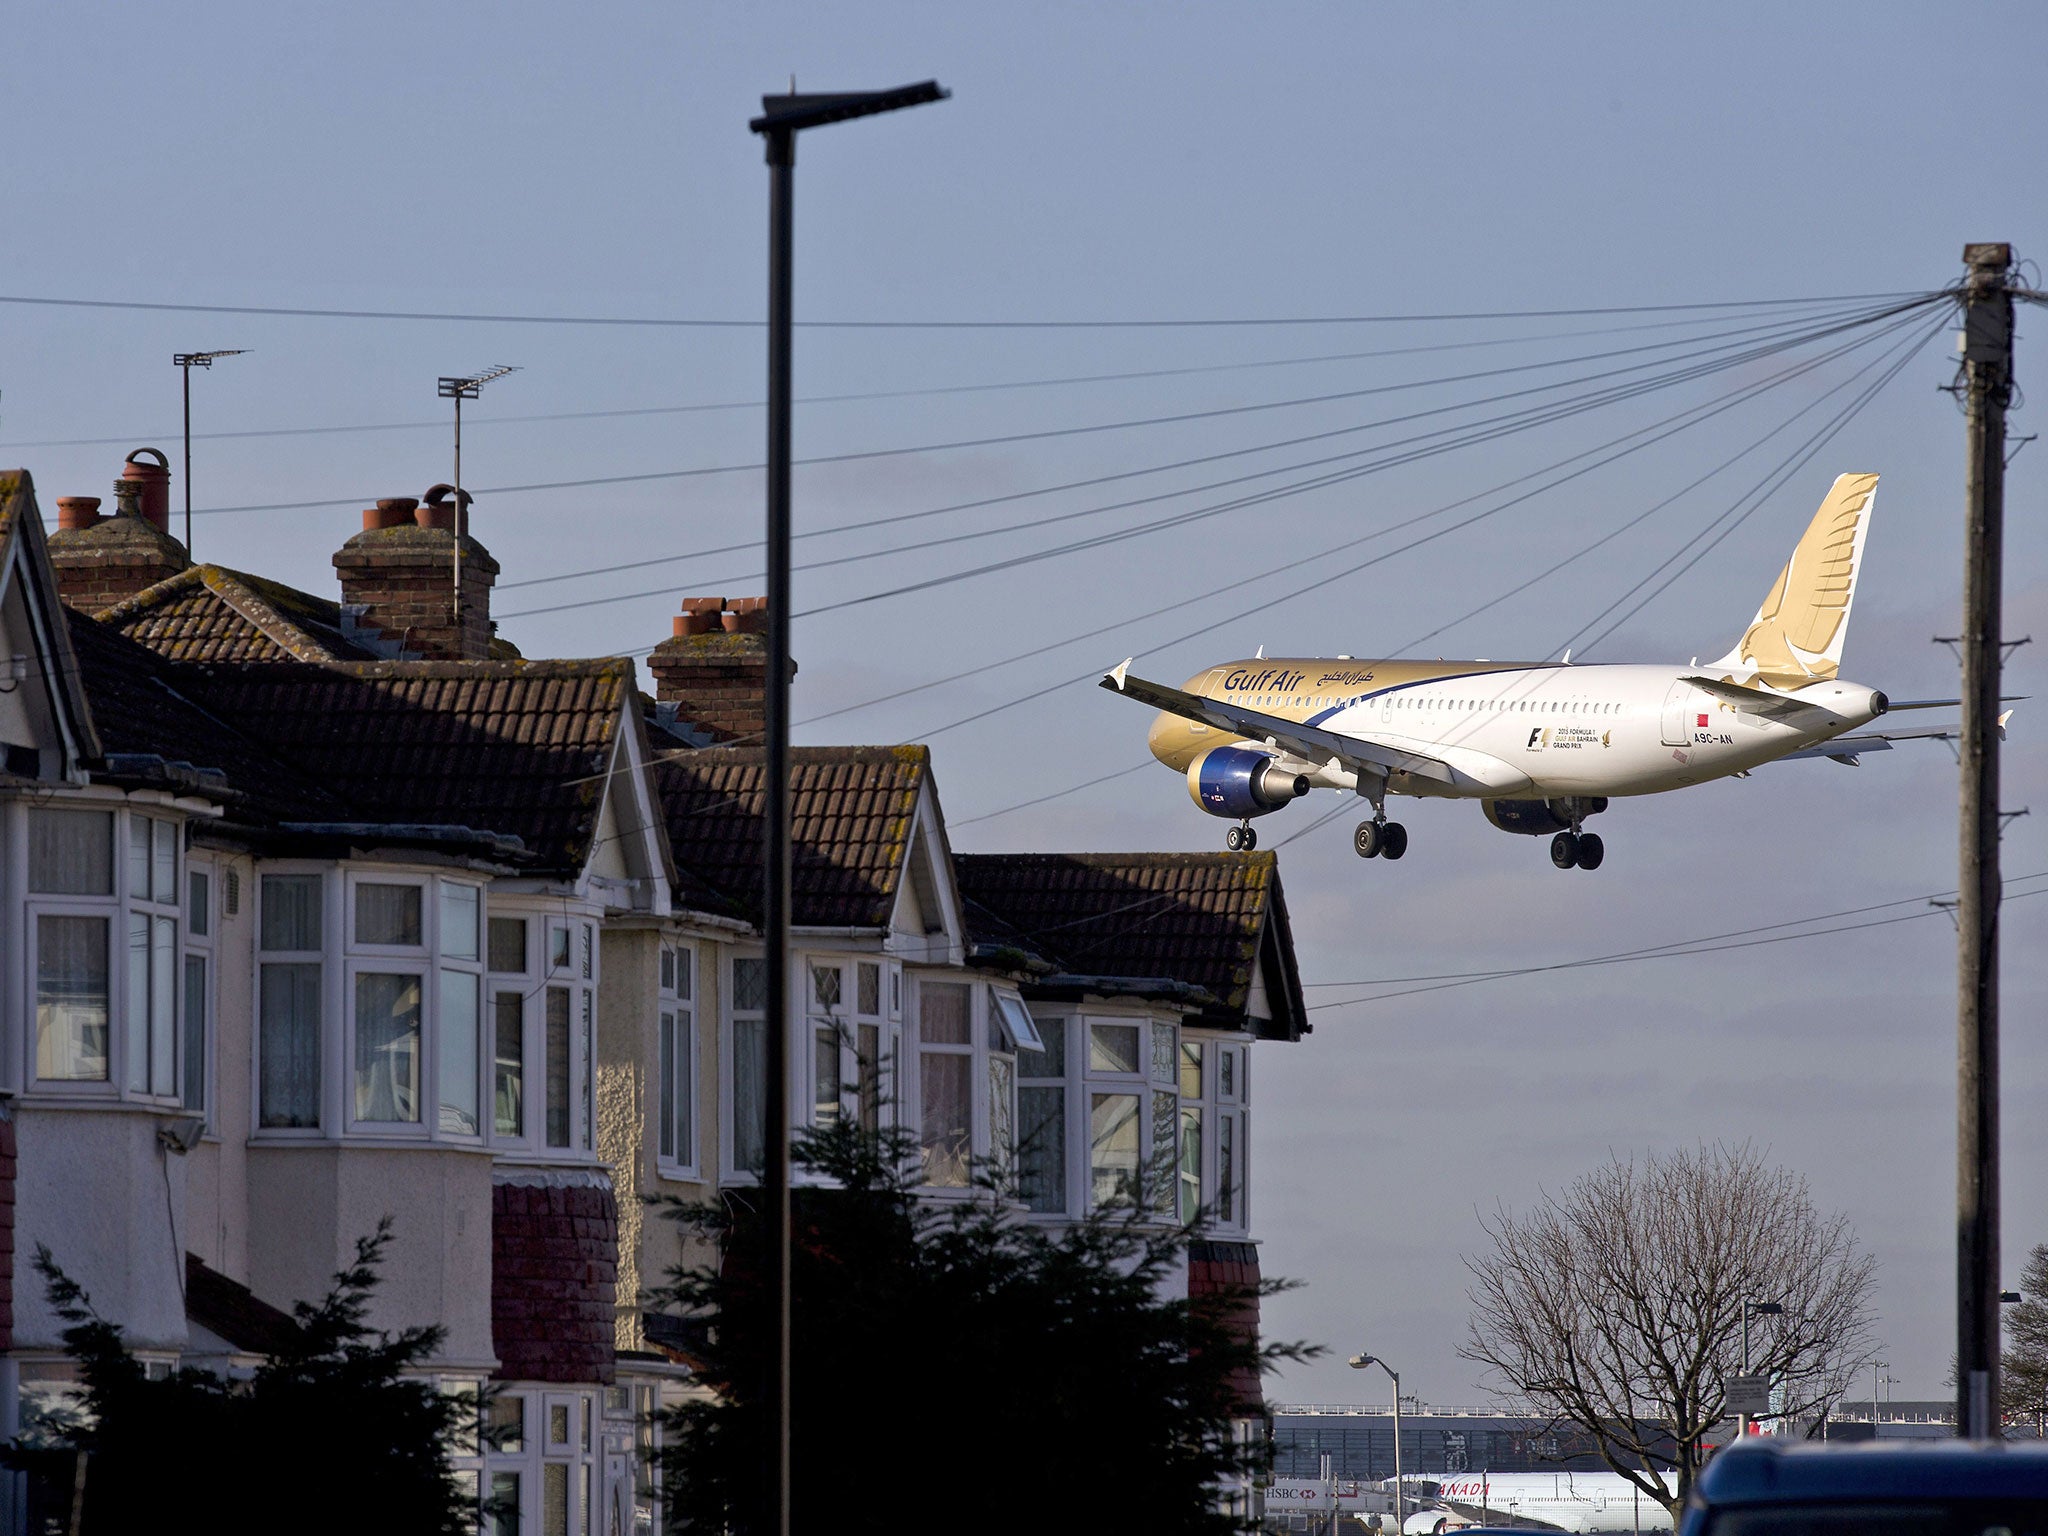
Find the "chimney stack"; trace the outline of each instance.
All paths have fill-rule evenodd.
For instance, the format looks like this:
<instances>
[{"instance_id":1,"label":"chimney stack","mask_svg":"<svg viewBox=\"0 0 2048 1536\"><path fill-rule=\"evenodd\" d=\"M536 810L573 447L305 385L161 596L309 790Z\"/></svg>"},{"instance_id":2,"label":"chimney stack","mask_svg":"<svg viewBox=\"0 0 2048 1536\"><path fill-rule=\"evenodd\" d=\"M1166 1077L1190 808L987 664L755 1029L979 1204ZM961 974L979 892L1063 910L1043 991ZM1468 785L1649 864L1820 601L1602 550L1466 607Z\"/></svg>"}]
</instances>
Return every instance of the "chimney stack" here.
<instances>
[{"instance_id":1,"label":"chimney stack","mask_svg":"<svg viewBox=\"0 0 2048 1536\"><path fill-rule=\"evenodd\" d=\"M659 644L647 660L656 682L656 698L682 731L708 745L731 743L758 745L765 737L765 701L767 600L763 598L685 597L671 638Z\"/></svg>"},{"instance_id":2,"label":"chimney stack","mask_svg":"<svg viewBox=\"0 0 2048 1536\"><path fill-rule=\"evenodd\" d=\"M100 516L100 497L59 497L59 526L47 539L62 601L85 613L99 613L190 567L186 547L169 533L169 468L161 450L140 447L128 456L121 476L114 484L117 507L114 516ZM143 455L155 455L156 463L142 462Z\"/></svg>"},{"instance_id":3,"label":"chimney stack","mask_svg":"<svg viewBox=\"0 0 2048 1536\"><path fill-rule=\"evenodd\" d=\"M362 626L378 629L404 658L440 660L482 660L491 657L490 593L500 568L482 544L455 529L458 515L466 529L470 493L460 493L460 512L452 500L455 488L444 484L431 487L423 500L389 497L363 513L363 530L347 540L332 560L340 579L343 604ZM459 620L455 600L457 540L459 536L461 596Z\"/></svg>"}]
</instances>

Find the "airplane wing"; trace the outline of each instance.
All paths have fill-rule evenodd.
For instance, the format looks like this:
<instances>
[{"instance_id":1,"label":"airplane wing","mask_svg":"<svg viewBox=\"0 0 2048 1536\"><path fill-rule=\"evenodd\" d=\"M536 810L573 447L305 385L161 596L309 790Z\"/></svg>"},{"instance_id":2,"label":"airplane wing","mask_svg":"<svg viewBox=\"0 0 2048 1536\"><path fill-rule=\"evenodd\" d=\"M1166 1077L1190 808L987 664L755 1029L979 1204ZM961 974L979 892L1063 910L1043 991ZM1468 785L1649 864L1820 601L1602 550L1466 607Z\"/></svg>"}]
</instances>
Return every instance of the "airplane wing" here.
<instances>
[{"instance_id":1,"label":"airplane wing","mask_svg":"<svg viewBox=\"0 0 2048 1536\"><path fill-rule=\"evenodd\" d=\"M1821 712L1817 707L1799 700L1711 678L1694 675L1680 679L1705 692L1733 703L1748 713L1778 720L1790 720L1802 714Z\"/></svg>"},{"instance_id":2,"label":"airplane wing","mask_svg":"<svg viewBox=\"0 0 2048 1536\"><path fill-rule=\"evenodd\" d=\"M1773 761L1778 762L1825 757L1848 766L1855 766L1861 753L1891 750L1892 742L1906 740L1954 740L1960 737L1960 725L1938 726L1912 727L1842 736L1790 753ZM1999 716L1998 727L2002 739L2006 721L2010 718L2012 710Z\"/></svg>"},{"instance_id":3,"label":"airplane wing","mask_svg":"<svg viewBox=\"0 0 2048 1536\"><path fill-rule=\"evenodd\" d=\"M1150 706L1245 738L1256 739L1314 764L1334 760L1349 770L1382 777L1393 771L1450 784L1456 781L1452 768L1441 759L1346 734L1342 734L1196 695L1128 674L1129 659L1104 675L1099 685Z\"/></svg>"}]
</instances>

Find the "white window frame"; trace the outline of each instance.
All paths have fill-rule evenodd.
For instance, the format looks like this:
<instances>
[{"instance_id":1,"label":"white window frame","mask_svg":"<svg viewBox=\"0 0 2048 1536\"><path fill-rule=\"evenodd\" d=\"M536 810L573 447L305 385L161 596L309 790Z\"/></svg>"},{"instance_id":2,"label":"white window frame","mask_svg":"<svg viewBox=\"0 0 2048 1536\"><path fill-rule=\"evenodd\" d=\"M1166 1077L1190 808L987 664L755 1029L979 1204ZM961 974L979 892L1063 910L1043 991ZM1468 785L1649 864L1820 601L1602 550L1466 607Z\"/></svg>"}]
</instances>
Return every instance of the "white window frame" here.
<instances>
[{"instance_id":1,"label":"white window frame","mask_svg":"<svg viewBox=\"0 0 2048 1536\"><path fill-rule=\"evenodd\" d=\"M663 939L660 946L657 1022L657 1069L666 1053L668 1071L659 1088L655 1122L657 1171L661 1177L695 1182L701 1177L701 1052L697 1020L701 1002L700 954L695 942ZM671 1150L661 1149L660 1126L663 1111L673 1115Z\"/></svg>"},{"instance_id":2,"label":"white window frame","mask_svg":"<svg viewBox=\"0 0 2048 1536\"><path fill-rule=\"evenodd\" d=\"M738 1053L736 1048L739 1023L760 1023L762 1030L762 1071L766 1073L766 1008L741 1010L737 1006L736 967L745 960L766 965L764 953L744 947L725 948L720 958L719 979L719 1161L722 1181L749 1185L758 1182L757 1171L740 1167L737 1159L738 1125Z\"/></svg>"},{"instance_id":3,"label":"white window frame","mask_svg":"<svg viewBox=\"0 0 2048 1536\"><path fill-rule=\"evenodd\" d=\"M208 1140L218 1137L217 1001L219 984L217 939L221 917L220 870L214 858L187 849L183 885L187 894L183 950L181 956L179 1006L180 1049L179 1062L179 1102L186 1113L204 1117ZM191 1022L184 976L190 961L197 959L203 966L198 1074L201 1104L194 1107L184 1089L191 1067L188 1036ZM194 878L205 881L205 932L193 922L194 910L189 896Z\"/></svg>"},{"instance_id":4,"label":"white window frame","mask_svg":"<svg viewBox=\"0 0 2048 1536\"><path fill-rule=\"evenodd\" d=\"M334 989L337 969L330 949L336 935L338 919L332 905L343 897L336 867L309 861L288 860L259 862L252 873L253 892L250 910L255 962L251 1001L251 1057L254 1064L248 1114L251 1135L264 1140L317 1140L327 1134L337 1100L335 1034L332 1024L337 1001ZM314 1122L311 1126L263 1126L262 1121L262 976L265 965L312 965L318 968L319 1015L315 1029L315 1055L319 1065ZM267 878L272 877L310 877L317 882L321 895L320 949L270 950L262 947ZM352 1076L338 1091L352 1095Z\"/></svg>"},{"instance_id":5,"label":"white window frame","mask_svg":"<svg viewBox=\"0 0 2048 1536\"><path fill-rule=\"evenodd\" d=\"M987 1074L986 1027L986 990L970 972L933 970L908 972L910 1003L904 1026L904 1043L913 1061L905 1096L913 1102L913 1127L921 1143L924 1129L923 1061L926 1054L965 1058L968 1062L969 1174L964 1184L931 1184L920 1179L919 1187L925 1195L957 1198L972 1194L974 1173L986 1156L988 1143L987 1111L985 1085ZM929 985L961 986L968 1000L968 1041L963 1044L926 1044L921 1027L924 988Z\"/></svg>"},{"instance_id":6,"label":"white window frame","mask_svg":"<svg viewBox=\"0 0 2048 1536\"><path fill-rule=\"evenodd\" d=\"M1018 1094L1017 1125L1020 1144L1025 1133L1023 1118L1023 1093L1030 1089L1056 1089L1061 1093L1059 1120L1061 1132L1061 1180L1063 1199L1058 1207L1043 1212L1026 1207L1033 1219L1050 1222L1072 1219L1077 1214L1076 1201L1088 1172L1086 1153L1080 1153L1077 1173L1076 1116L1077 1079L1074 1068L1078 1017L1067 1012L1055 1013L1043 1011L1034 1013L1034 1021L1044 1042L1057 1037L1062 1043L1062 1071L1055 1076L1025 1076L1025 1058L1020 1052L1017 1085Z\"/></svg>"}]
</instances>

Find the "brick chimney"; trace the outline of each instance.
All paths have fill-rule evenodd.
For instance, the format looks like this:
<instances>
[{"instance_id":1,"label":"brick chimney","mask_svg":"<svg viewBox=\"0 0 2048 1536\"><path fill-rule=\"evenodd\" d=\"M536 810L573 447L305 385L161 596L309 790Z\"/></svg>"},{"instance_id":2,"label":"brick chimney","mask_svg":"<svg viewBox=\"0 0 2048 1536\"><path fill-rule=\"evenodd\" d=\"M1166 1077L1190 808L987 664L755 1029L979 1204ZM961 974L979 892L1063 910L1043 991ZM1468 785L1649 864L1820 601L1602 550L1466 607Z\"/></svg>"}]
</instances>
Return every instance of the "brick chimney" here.
<instances>
[{"instance_id":1,"label":"brick chimney","mask_svg":"<svg viewBox=\"0 0 2048 1536\"><path fill-rule=\"evenodd\" d=\"M59 525L46 541L63 602L85 613L98 613L190 567L187 548L169 533L169 471L166 457L159 449L141 448L130 454L114 487L118 507L112 516L102 516L98 497L58 497ZM154 455L157 463L146 462L144 455Z\"/></svg>"},{"instance_id":2,"label":"brick chimney","mask_svg":"<svg viewBox=\"0 0 2048 1536\"><path fill-rule=\"evenodd\" d=\"M462 493L459 514L452 486L435 485L423 500L390 498L363 512L363 531L349 538L332 560L340 579L343 605L359 625L375 629L406 658L443 660L484 660L491 656L490 592L500 568L488 551L467 533L469 493ZM458 619L455 591L458 539L460 562L460 613Z\"/></svg>"},{"instance_id":3,"label":"brick chimney","mask_svg":"<svg viewBox=\"0 0 2048 1536\"><path fill-rule=\"evenodd\" d=\"M673 636L656 647L647 661L656 682L656 700L678 728L709 746L733 742L759 746L765 733L765 699L767 604L766 598L693 597L682 600L682 613L673 620Z\"/></svg>"}]
</instances>

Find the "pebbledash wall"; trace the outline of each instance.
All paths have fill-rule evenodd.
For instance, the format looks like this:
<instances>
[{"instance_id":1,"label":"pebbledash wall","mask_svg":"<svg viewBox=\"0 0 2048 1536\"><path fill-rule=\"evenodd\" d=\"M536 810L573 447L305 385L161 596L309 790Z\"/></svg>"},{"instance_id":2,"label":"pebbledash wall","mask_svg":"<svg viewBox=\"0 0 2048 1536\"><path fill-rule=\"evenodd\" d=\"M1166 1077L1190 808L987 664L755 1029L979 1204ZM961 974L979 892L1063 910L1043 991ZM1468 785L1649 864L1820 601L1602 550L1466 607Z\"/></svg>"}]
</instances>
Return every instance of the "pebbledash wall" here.
<instances>
[{"instance_id":1,"label":"pebbledash wall","mask_svg":"<svg viewBox=\"0 0 2048 1536\"><path fill-rule=\"evenodd\" d=\"M694 1320L662 1314L647 1297L688 1254L650 1198L711 1199L754 1180L762 1120L758 841L762 801L760 600L687 599L642 696L625 661L523 661L488 620L496 563L456 522L448 488L378 503L336 555L340 601L189 559L168 530L168 471L144 450L123 465L113 516L72 497L46 546L27 475L0 475L0 636L36 665L0 706L0 971L17 978L0 1003L0 1430L27 1429L75 1396L75 1379L28 1256L43 1242L148 1359L254 1363L292 1302L319 1294L383 1217L393 1233L372 1324L446 1329L430 1373L450 1392L490 1392L492 1422L457 1464L473 1488L511 1510L498 1531L607 1536L659 1523L656 1410L692 1395ZM914 1135L933 1199L958 1198L976 1162L1011 1169L1021 1217L1058 1223L1122 1201L1209 1224L1178 1283L1194 1291L1257 1279L1249 1156L1252 1045L1307 1033L1273 855L953 856L924 748L802 748L795 755L796 921L790 1087L799 1126L851 1115ZM23 1517L22 1485L0 1480L13 1530ZM1243 1384L1247 1426L1262 1415L1254 1380ZM1137 900L1151 913L1139 930L1115 918ZM464 612L448 604L460 547Z\"/></svg>"}]
</instances>

